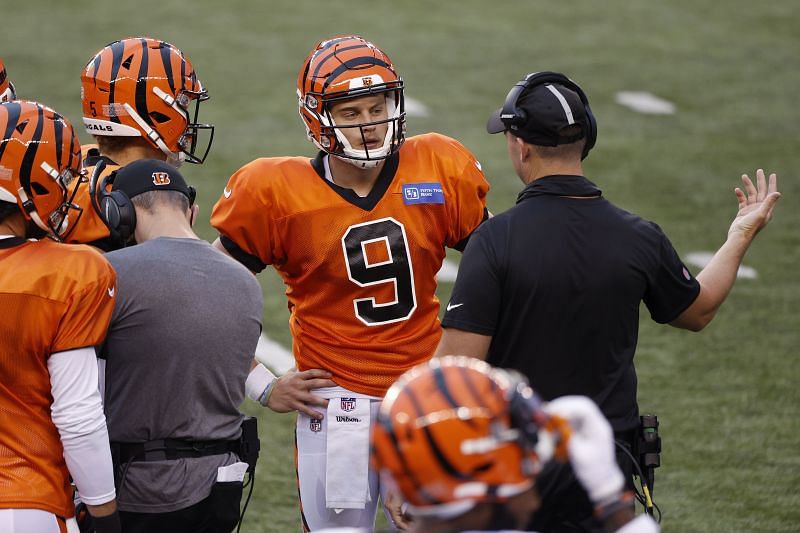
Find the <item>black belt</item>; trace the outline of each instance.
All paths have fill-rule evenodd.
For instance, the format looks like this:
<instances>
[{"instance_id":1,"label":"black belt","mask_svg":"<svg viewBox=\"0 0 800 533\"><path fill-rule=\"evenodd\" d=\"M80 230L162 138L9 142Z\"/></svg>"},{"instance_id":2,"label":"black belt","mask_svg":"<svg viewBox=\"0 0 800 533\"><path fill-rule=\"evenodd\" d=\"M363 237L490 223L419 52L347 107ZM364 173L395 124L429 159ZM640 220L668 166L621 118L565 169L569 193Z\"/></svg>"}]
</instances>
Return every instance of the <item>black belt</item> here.
<instances>
[{"instance_id":1,"label":"black belt","mask_svg":"<svg viewBox=\"0 0 800 533\"><path fill-rule=\"evenodd\" d=\"M123 464L130 461L148 461L171 460L182 458L192 458L223 454L231 452L238 453L240 446L240 440L193 441L177 439L164 439L139 443L111 442L112 456L116 464Z\"/></svg>"}]
</instances>

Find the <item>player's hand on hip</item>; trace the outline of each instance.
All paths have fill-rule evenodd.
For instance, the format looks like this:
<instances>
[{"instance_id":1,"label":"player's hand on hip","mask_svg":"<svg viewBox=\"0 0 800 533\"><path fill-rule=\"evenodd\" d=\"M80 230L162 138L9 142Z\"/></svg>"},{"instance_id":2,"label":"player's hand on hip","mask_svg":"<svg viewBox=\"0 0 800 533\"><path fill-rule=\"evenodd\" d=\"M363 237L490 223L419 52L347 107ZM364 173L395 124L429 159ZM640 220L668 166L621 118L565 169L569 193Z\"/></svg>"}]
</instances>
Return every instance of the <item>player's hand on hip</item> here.
<instances>
[{"instance_id":1,"label":"player's hand on hip","mask_svg":"<svg viewBox=\"0 0 800 533\"><path fill-rule=\"evenodd\" d=\"M568 421L572 430L568 444L569 459L576 476L595 505L602 505L619 498L624 486L624 477L616 461L613 432L610 425L594 402L585 396L566 396L556 399L545 405L544 410L550 414L560 416Z\"/></svg>"},{"instance_id":2,"label":"player's hand on hip","mask_svg":"<svg viewBox=\"0 0 800 533\"><path fill-rule=\"evenodd\" d=\"M742 175L743 190L737 187L735 193L737 197L739 210L729 229L728 236L739 235L747 239L751 239L771 220L776 202L781 197L777 189L777 175L772 172L767 179L763 170L759 168L756 172L756 183L754 184L747 174Z\"/></svg>"},{"instance_id":3,"label":"player's hand on hip","mask_svg":"<svg viewBox=\"0 0 800 533\"><path fill-rule=\"evenodd\" d=\"M292 369L277 379L266 406L277 412L284 412L297 411L313 418L320 419L324 418L324 414L315 410L310 406L327 407L328 400L315 395L310 391L320 388L337 386L331 379L332 373L319 369L312 369L300 372L295 369Z\"/></svg>"}]
</instances>

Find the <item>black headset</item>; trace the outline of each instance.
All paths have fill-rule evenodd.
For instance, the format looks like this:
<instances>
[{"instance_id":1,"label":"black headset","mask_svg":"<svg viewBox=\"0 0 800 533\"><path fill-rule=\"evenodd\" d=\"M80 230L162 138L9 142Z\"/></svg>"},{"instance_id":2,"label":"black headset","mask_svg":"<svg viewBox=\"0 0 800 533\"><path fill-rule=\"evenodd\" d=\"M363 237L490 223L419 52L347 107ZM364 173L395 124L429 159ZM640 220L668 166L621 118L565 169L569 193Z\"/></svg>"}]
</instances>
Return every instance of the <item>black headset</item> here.
<instances>
[{"instance_id":1,"label":"black headset","mask_svg":"<svg viewBox=\"0 0 800 533\"><path fill-rule=\"evenodd\" d=\"M123 244L128 242L134 233L136 225L136 212L131 200L126 193L120 190L114 190L108 191L108 186L113 184L116 174L116 170L101 179L97 177L105 166L105 162L99 162L93 173L90 183L90 192L93 202L97 202L99 216L108 227L113 237L119 238ZM188 185L190 207L194 205L196 197L196 189Z\"/></svg>"},{"instance_id":2,"label":"black headset","mask_svg":"<svg viewBox=\"0 0 800 533\"><path fill-rule=\"evenodd\" d=\"M577 84L561 73L542 71L528 74L511 88L507 96L501 111L500 119L511 129L515 130L528 122L528 115L525 110L517 107L517 103L522 93L541 85L552 84L561 85L575 92L583 104L587 120L585 136L586 141L582 155L582 159L586 158L590 150L594 147L597 136L597 126L595 118L590 108L587 96Z\"/></svg>"}]
</instances>

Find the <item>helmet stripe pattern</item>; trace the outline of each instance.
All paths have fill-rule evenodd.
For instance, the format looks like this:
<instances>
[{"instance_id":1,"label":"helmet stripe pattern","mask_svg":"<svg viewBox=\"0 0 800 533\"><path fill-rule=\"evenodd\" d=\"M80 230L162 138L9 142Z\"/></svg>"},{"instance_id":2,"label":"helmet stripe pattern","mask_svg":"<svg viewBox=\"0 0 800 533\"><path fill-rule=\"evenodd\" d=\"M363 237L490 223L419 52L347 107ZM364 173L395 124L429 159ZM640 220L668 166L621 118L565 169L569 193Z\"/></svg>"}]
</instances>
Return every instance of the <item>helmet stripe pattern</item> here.
<instances>
[{"instance_id":1,"label":"helmet stripe pattern","mask_svg":"<svg viewBox=\"0 0 800 533\"><path fill-rule=\"evenodd\" d=\"M120 68L122 64L124 51L124 42L118 41L111 44L112 56L109 93L109 101L114 102L115 100L115 93L116 83ZM113 122L120 123L120 120L116 113L110 113L110 120Z\"/></svg>"},{"instance_id":2,"label":"helmet stripe pattern","mask_svg":"<svg viewBox=\"0 0 800 533\"><path fill-rule=\"evenodd\" d=\"M20 183L25 191L31 191L31 170L32 172L35 157L41 142L44 124L44 109L39 105L36 128L30 142L28 144L20 167L19 174ZM23 127L28 127L31 125L27 124ZM24 121L21 125L25 124Z\"/></svg>"},{"instance_id":3,"label":"helmet stripe pattern","mask_svg":"<svg viewBox=\"0 0 800 533\"><path fill-rule=\"evenodd\" d=\"M167 81L169 85L171 94L175 94L175 85L173 77L170 49L169 45L163 41L160 41L159 52L164 70L166 74ZM182 58L182 70L185 62ZM183 79L183 74L180 78Z\"/></svg>"},{"instance_id":4,"label":"helmet stripe pattern","mask_svg":"<svg viewBox=\"0 0 800 533\"><path fill-rule=\"evenodd\" d=\"M147 121L149 117L147 102L147 97L148 81L147 77L149 62L149 56L147 42L145 39L140 39L141 47L141 59L136 83L135 98L135 105L137 113Z\"/></svg>"},{"instance_id":5,"label":"helmet stripe pattern","mask_svg":"<svg viewBox=\"0 0 800 533\"><path fill-rule=\"evenodd\" d=\"M11 138L13 130L17 127L21 111L21 104L14 102L10 103L2 104L7 113L8 119L0 147L0 163L2 163L3 155Z\"/></svg>"}]
</instances>

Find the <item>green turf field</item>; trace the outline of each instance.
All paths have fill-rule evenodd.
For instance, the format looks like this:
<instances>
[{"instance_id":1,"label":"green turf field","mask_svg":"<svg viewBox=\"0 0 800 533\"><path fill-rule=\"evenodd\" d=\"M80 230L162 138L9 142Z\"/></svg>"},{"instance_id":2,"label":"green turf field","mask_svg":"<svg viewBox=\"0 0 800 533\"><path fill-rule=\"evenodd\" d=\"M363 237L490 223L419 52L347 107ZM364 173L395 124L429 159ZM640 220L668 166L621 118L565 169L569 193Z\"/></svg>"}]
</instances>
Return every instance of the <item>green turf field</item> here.
<instances>
[{"instance_id":1,"label":"green turf field","mask_svg":"<svg viewBox=\"0 0 800 533\"><path fill-rule=\"evenodd\" d=\"M655 489L665 532L787 532L800 530L800 450L799 393L800 289L797 265L800 260L800 104L800 11L796 0L551 1L527 0L435 2L418 0L398 2L251 0L210 1L140 0L136 2L31 0L3 3L0 53L21 97L44 101L80 125L79 77L82 66L102 45L122 37L143 34L170 41L188 53L213 100L201 108L201 119L216 123L216 142L205 166L184 168L186 177L198 187L202 210L199 232L209 240L215 237L206 219L230 173L256 156L314 154L297 116L294 83L302 60L316 40L338 33L359 32L388 52L406 81L407 95L426 104L432 114L409 119L410 134L434 130L459 138L479 157L492 185L488 206L496 213L509 208L520 186L506 157L503 138L486 136L483 123L514 82L531 70L564 71L586 89L599 123L599 141L584 168L614 202L661 224L681 254L717 249L737 208L733 190L743 172L753 173L758 166L778 173L783 194L774 219L744 260L759 276L739 281L712 325L698 335L651 323L644 307L638 355L640 408L659 414L664 450ZM242 530L250 533L296 531L299 527L292 456L293 416L272 414L248 405L246 411L259 414L263 446L257 485ZM289 347L286 307L279 279L269 271L260 276L266 297L264 332ZM675 115L644 115L615 103L615 93L625 90L648 91L677 105Z\"/></svg>"}]
</instances>

